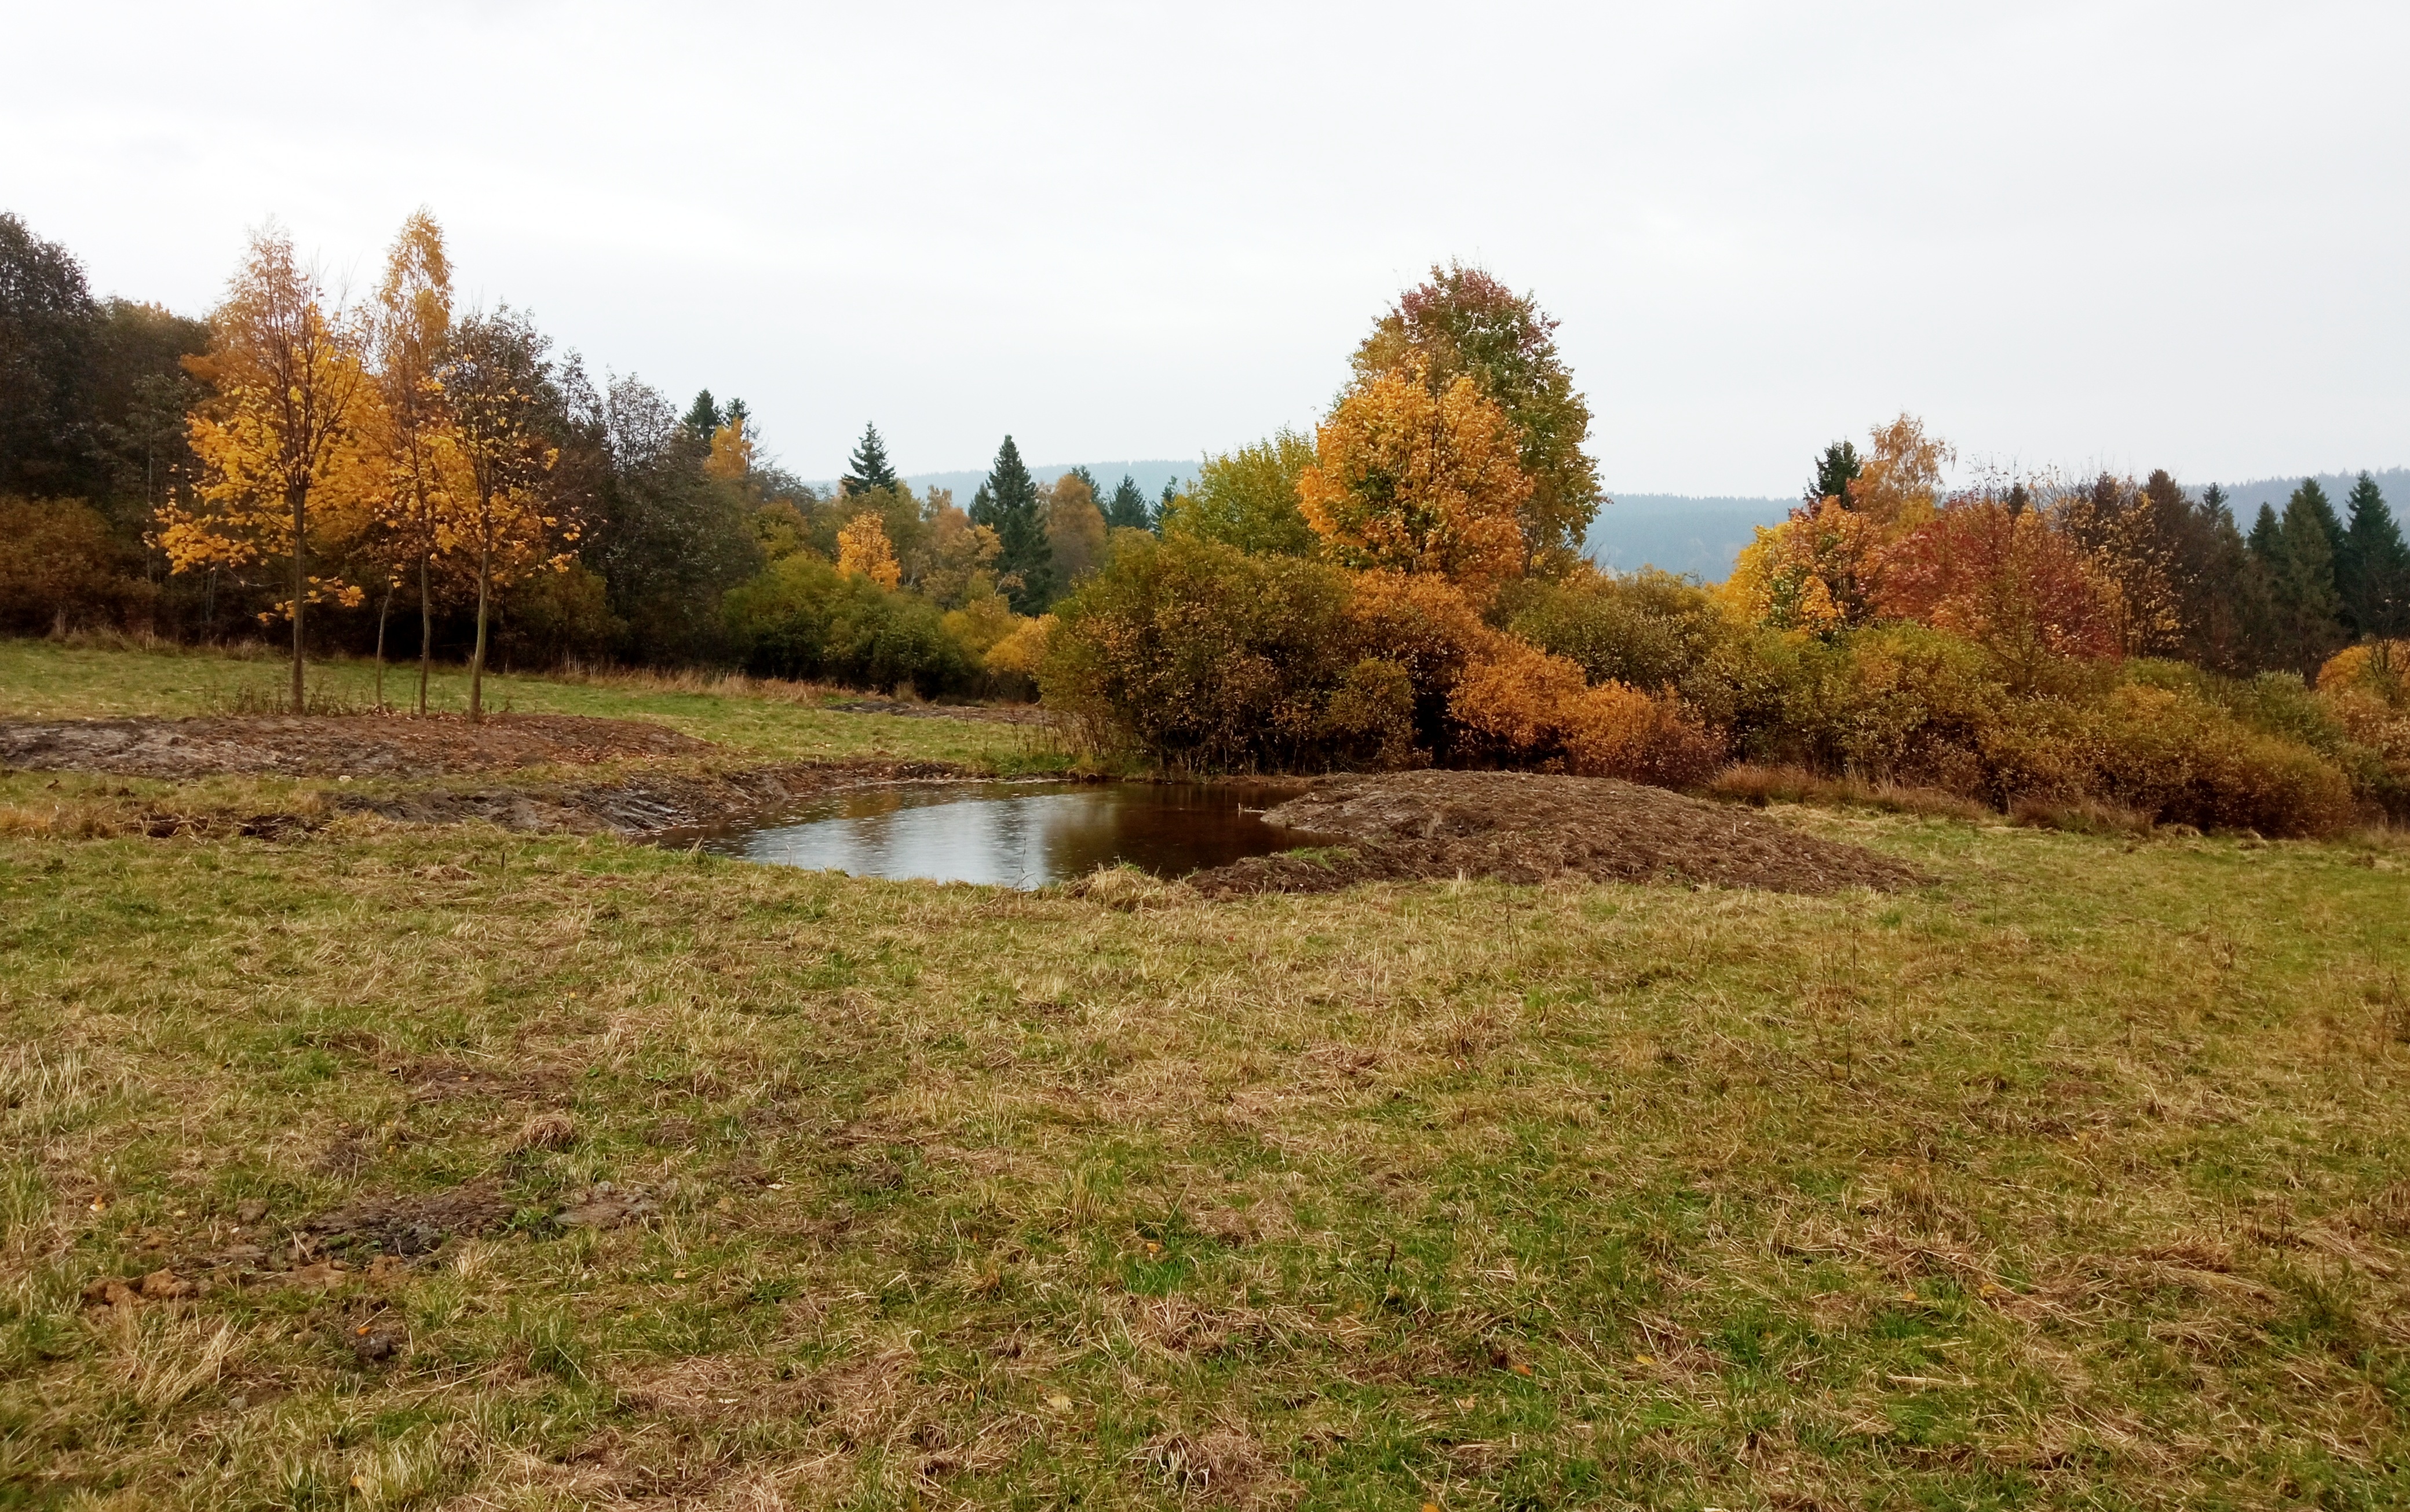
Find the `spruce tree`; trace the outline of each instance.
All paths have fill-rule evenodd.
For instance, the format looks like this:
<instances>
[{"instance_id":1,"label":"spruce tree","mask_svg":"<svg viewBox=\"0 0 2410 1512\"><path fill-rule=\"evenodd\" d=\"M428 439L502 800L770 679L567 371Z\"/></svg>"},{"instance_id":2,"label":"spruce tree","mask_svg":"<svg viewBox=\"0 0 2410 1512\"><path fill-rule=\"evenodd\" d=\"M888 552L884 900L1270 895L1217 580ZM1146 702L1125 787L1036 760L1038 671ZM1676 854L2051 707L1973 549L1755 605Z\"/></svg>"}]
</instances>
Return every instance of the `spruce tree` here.
<instances>
[{"instance_id":1,"label":"spruce tree","mask_svg":"<svg viewBox=\"0 0 2410 1512\"><path fill-rule=\"evenodd\" d=\"M1105 505L1104 511L1109 529L1153 529L1154 518L1145 496L1136 484L1133 476L1125 472Z\"/></svg>"},{"instance_id":2,"label":"spruce tree","mask_svg":"<svg viewBox=\"0 0 2410 1512\"><path fill-rule=\"evenodd\" d=\"M2359 635L2371 638L2392 638L2410 633L2410 545L2405 545L2402 530L2373 477L2363 471L2348 496L2348 519L2337 546L2337 576L2345 624Z\"/></svg>"},{"instance_id":3,"label":"spruce tree","mask_svg":"<svg viewBox=\"0 0 2410 1512\"><path fill-rule=\"evenodd\" d=\"M841 480L841 493L848 497L880 488L893 489L899 482L890 463L883 443L874 424L867 424L861 442L849 460L849 470Z\"/></svg>"},{"instance_id":4,"label":"spruce tree","mask_svg":"<svg viewBox=\"0 0 2410 1512\"><path fill-rule=\"evenodd\" d=\"M2280 570L2283 545L2279 517L2272 506L2263 502L2247 538L2247 545L2255 559L2272 574Z\"/></svg>"},{"instance_id":5,"label":"spruce tree","mask_svg":"<svg viewBox=\"0 0 2410 1512\"><path fill-rule=\"evenodd\" d=\"M1862 473L1863 464L1851 443L1845 439L1830 444L1819 458L1813 477L1805 496L1806 504L1812 510L1826 497L1837 497L1845 507L1850 503L1849 485Z\"/></svg>"},{"instance_id":6,"label":"spruce tree","mask_svg":"<svg viewBox=\"0 0 2410 1512\"><path fill-rule=\"evenodd\" d=\"M2284 664L2312 676L2320 663L2349 639L2341 619L2342 603L2335 577L2335 546L2342 531L2330 503L2314 479L2307 479L2291 494L2278 527L2278 560L2272 581Z\"/></svg>"},{"instance_id":7,"label":"spruce tree","mask_svg":"<svg viewBox=\"0 0 2410 1512\"><path fill-rule=\"evenodd\" d=\"M1037 486L1024 463L1011 436L1005 437L990 473L976 493L969 514L972 521L995 531L1001 548L996 564L1000 578L1012 579L1006 591L1014 610L1025 614L1039 614L1053 601L1053 565Z\"/></svg>"},{"instance_id":8,"label":"spruce tree","mask_svg":"<svg viewBox=\"0 0 2410 1512\"><path fill-rule=\"evenodd\" d=\"M710 391L705 387L700 391L684 419L685 426L695 434L706 441L725 422L725 414L716 403Z\"/></svg>"}]
</instances>

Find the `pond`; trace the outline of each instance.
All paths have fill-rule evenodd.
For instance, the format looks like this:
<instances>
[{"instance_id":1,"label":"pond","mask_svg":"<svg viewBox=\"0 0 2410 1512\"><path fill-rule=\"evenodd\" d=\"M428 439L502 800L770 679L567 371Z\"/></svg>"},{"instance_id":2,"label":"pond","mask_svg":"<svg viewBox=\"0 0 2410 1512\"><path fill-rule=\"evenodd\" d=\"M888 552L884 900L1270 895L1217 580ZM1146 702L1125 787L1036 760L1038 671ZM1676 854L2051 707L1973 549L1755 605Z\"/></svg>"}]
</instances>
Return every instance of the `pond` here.
<instances>
[{"instance_id":1,"label":"pond","mask_svg":"<svg viewBox=\"0 0 2410 1512\"><path fill-rule=\"evenodd\" d=\"M984 883L1026 889L1083 876L1100 866L1121 863L1167 879L1309 843L1308 837L1264 823L1261 810L1302 791L1296 786L1262 783L1169 784L1145 783L1044 784L992 782L867 791L843 795L762 825L709 831L698 842L705 851L808 869L833 869L862 877Z\"/></svg>"}]
</instances>

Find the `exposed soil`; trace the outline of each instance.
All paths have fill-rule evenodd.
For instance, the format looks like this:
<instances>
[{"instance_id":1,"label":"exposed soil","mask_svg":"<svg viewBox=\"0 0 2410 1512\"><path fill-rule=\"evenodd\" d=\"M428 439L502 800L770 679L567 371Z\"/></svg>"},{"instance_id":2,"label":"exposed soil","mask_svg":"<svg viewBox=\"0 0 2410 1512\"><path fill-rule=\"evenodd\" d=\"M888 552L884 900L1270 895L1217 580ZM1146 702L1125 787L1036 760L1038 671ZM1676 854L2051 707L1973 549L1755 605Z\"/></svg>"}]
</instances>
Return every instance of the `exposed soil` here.
<instances>
[{"instance_id":1,"label":"exposed soil","mask_svg":"<svg viewBox=\"0 0 2410 1512\"><path fill-rule=\"evenodd\" d=\"M449 714L410 718L371 716L218 716L180 720L133 719L62 721L0 720L0 765L29 769L86 771L166 778L188 778L219 774L273 774L290 776L421 776L498 771L547 763L583 764L617 758L687 755L712 749L708 743L643 721L568 716L495 715L477 724Z\"/></svg>"},{"instance_id":2,"label":"exposed soil","mask_svg":"<svg viewBox=\"0 0 2410 1512\"><path fill-rule=\"evenodd\" d=\"M1525 883L1572 877L1605 881L1664 881L1822 894L1858 886L1892 891L1925 880L1914 868L1858 847L1829 841L1746 810L1612 779L1501 772L1422 771L1327 779L1266 813L1267 822L1330 842L1325 850L1255 857L1190 877L1187 884L1208 897L1334 891L1360 881L1465 877Z\"/></svg>"},{"instance_id":3,"label":"exposed soil","mask_svg":"<svg viewBox=\"0 0 2410 1512\"><path fill-rule=\"evenodd\" d=\"M412 1197L368 1198L323 1214L302 1227L329 1245L358 1244L403 1257L428 1253L452 1237L483 1235L500 1228L513 1216L514 1207L490 1183L473 1183L438 1192Z\"/></svg>"},{"instance_id":4,"label":"exposed soil","mask_svg":"<svg viewBox=\"0 0 2410 1512\"><path fill-rule=\"evenodd\" d=\"M446 823L479 820L521 832L607 833L655 837L701 828L849 789L907 783L964 780L972 774L947 763L858 760L842 762L799 763L717 771L653 771L605 786L519 786L343 797L342 806L404 822Z\"/></svg>"}]
</instances>

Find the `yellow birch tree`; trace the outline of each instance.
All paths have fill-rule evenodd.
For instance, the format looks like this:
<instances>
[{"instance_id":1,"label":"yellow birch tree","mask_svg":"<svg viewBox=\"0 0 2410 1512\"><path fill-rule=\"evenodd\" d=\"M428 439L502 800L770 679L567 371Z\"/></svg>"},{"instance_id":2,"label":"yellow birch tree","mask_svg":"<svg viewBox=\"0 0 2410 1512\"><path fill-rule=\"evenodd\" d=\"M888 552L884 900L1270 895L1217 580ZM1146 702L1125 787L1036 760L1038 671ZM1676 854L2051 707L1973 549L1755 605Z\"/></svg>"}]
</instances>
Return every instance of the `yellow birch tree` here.
<instances>
[{"instance_id":1,"label":"yellow birch tree","mask_svg":"<svg viewBox=\"0 0 2410 1512\"><path fill-rule=\"evenodd\" d=\"M550 505L544 487L559 453L544 437L544 392L551 379L546 341L527 320L507 311L472 317L456 331L442 378L449 410L459 479L452 490L454 506L442 536L444 551L456 552L475 579L476 627L471 672L470 719L482 720L482 682L486 658L491 604L496 592L542 570L565 571L575 558L566 547L579 534L576 520Z\"/></svg>"},{"instance_id":2,"label":"yellow birch tree","mask_svg":"<svg viewBox=\"0 0 2410 1512\"><path fill-rule=\"evenodd\" d=\"M879 515L866 511L855 515L837 533L837 567L842 573L863 574L882 589L894 589L901 580L901 571Z\"/></svg>"},{"instance_id":3,"label":"yellow birch tree","mask_svg":"<svg viewBox=\"0 0 2410 1512\"><path fill-rule=\"evenodd\" d=\"M422 616L416 712L426 715L431 662L432 604L452 501L446 479L458 476L457 447L439 375L451 334L453 298L448 258L439 223L423 208L408 217L390 250L372 313L372 342L383 422L371 437L375 476L369 499L371 514L365 540L385 578L387 603L397 580L414 579ZM380 610L377 658L381 706L385 616Z\"/></svg>"},{"instance_id":4,"label":"yellow birch tree","mask_svg":"<svg viewBox=\"0 0 2410 1512\"><path fill-rule=\"evenodd\" d=\"M356 465L356 420L368 387L356 324L342 310L329 311L317 275L298 261L290 238L271 223L254 235L246 257L212 319L210 352L186 361L192 372L211 385L212 395L188 417L188 435L204 472L191 508L170 502L156 512L154 539L176 572L286 562L292 598L280 607L292 620L291 708L297 715L305 709L305 611L312 601L360 602L357 588L311 574L312 496L345 468ZM317 524L322 536L343 522L337 516Z\"/></svg>"}]
</instances>

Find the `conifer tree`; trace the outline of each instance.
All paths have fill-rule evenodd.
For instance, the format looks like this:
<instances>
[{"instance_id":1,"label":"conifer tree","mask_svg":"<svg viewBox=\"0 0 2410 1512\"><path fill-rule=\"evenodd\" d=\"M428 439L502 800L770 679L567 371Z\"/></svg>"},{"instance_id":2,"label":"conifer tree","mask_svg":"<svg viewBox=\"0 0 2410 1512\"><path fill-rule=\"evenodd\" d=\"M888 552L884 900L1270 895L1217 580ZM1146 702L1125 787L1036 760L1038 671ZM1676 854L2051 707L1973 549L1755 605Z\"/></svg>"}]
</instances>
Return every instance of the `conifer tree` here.
<instances>
[{"instance_id":1,"label":"conifer tree","mask_svg":"<svg viewBox=\"0 0 2410 1512\"><path fill-rule=\"evenodd\" d=\"M701 389L684 419L685 427L704 442L727 422L727 414L716 402L710 389Z\"/></svg>"},{"instance_id":2,"label":"conifer tree","mask_svg":"<svg viewBox=\"0 0 2410 1512\"><path fill-rule=\"evenodd\" d=\"M1849 485L1859 476L1863 469L1862 461L1851 441L1843 439L1829 445L1818 460L1814 474L1804 500L1812 509L1825 498L1837 498L1846 506L1849 502Z\"/></svg>"},{"instance_id":3,"label":"conifer tree","mask_svg":"<svg viewBox=\"0 0 2410 1512\"><path fill-rule=\"evenodd\" d=\"M849 460L849 470L840 482L841 494L850 497L879 488L893 489L899 481L893 469L881 438L873 424L866 424L863 437Z\"/></svg>"},{"instance_id":4,"label":"conifer tree","mask_svg":"<svg viewBox=\"0 0 2410 1512\"><path fill-rule=\"evenodd\" d=\"M2347 498L2349 516L2337 545L2337 577L2345 625L2361 637L2388 639L2410 633L2410 546L2405 545L2401 528L2373 477L2363 471Z\"/></svg>"},{"instance_id":5,"label":"conifer tree","mask_svg":"<svg viewBox=\"0 0 2410 1512\"><path fill-rule=\"evenodd\" d=\"M1125 472L1105 504L1105 516L1110 529L1151 529L1154 521L1144 493L1136 484L1133 476Z\"/></svg>"},{"instance_id":6,"label":"conifer tree","mask_svg":"<svg viewBox=\"0 0 2410 1512\"><path fill-rule=\"evenodd\" d=\"M2275 606L2279 663L2309 675L2349 638L2341 619L2342 603L2335 580L2335 545L2342 530L2331 506L2315 479L2307 479L2292 493L2277 527L2271 584Z\"/></svg>"},{"instance_id":7,"label":"conifer tree","mask_svg":"<svg viewBox=\"0 0 2410 1512\"><path fill-rule=\"evenodd\" d=\"M1038 614L1053 601L1053 564L1037 485L1026 468L1010 435L1004 440L990 473L978 490L969 513L972 522L995 531L1001 548L996 563L1000 583L1010 580L1007 591L1013 609L1024 614Z\"/></svg>"}]
</instances>

